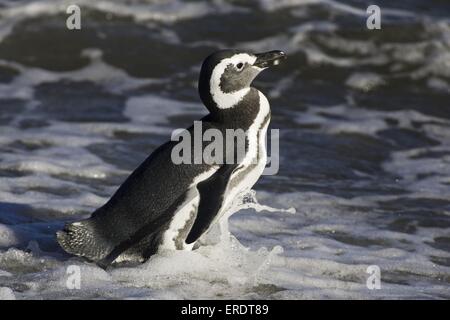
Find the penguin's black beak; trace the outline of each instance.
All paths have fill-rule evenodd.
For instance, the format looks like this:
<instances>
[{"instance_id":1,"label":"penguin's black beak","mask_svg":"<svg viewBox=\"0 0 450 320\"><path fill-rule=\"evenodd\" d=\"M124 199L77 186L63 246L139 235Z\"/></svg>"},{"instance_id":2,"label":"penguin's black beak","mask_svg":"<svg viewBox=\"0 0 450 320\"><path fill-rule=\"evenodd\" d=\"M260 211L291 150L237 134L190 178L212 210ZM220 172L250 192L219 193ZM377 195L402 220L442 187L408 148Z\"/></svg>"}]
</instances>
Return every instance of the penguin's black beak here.
<instances>
[{"instance_id":1,"label":"penguin's black beak","mask_svg":"<svg viewBox=\"0 0 450 320\"><path fill-rule=\"evenodd\" d=\"M253 65L260 68L266 68L271 66L278 65L281 61L282 60L286 59L286 55L284 52L277 50L273 50L275 51L271 51L263 53L255 54L257 58Z\"/></svg>"}]
</instances>

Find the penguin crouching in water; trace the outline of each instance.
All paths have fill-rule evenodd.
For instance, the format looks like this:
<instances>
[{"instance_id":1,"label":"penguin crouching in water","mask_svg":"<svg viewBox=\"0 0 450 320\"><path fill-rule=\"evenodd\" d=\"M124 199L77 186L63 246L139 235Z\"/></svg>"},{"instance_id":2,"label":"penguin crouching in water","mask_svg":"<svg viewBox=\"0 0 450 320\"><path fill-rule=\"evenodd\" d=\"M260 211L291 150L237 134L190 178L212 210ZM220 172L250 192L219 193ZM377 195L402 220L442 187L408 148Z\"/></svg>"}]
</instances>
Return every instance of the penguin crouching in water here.
<instances>
[{"instance_id":1,"label":"penguin crouching in water","mask_svg":"<svg viewBox=\"0 0 450 320\"><path fill-rule=\"evenodd\" d=\"M234 156L240 152L226 145L223 154L224 159L232 151L235 161L198 161L198 157L203 157L203 150L211 141L203 141L201 154L192 153L190 163L175 164L171 155L179 142L169 141L158 148L129 176L107 203L95 211L89 219L65 225L64 229L57 232L57 240L63 249L70 254L84 257L105 268L112 263L125 260L143 262L159 250L169 249L176 250L191 250L196 242L224 213L235 197L241 193L250 190L257 181L265 168L267 158L265 140L267 128L270 120L270 107L267 99L260 91L251 87L251 83L260 72L270 66L279 64L286 55L280 51L274 51L258 54L253 54L235 50L222 50L209 55L202 64L198 86L201 99L210 113L200 120L202 124L202 138L205 130L214 129L225 137L227 129L242 130L245 134L244 152L240 158ZM194 137L194 125L186 130Z\"/></svg>"}]
</instances>

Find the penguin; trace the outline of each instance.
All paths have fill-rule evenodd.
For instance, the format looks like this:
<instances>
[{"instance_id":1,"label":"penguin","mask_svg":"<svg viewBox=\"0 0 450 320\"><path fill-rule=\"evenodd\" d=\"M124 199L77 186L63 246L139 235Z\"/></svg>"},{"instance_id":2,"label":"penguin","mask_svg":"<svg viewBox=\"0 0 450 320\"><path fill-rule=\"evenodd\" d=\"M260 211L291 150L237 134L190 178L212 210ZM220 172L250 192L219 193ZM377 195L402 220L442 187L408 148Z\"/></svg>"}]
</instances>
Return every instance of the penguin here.
<instances>
[{"instance_id":1,"label":"penguin","mask_svg":"<svg viewBox=\"0 0 450 320\"><path fill-rule=\"evenodd\" d=\"M67 224L56 235L58 243L68 253L86 258L104 268L121 261L143 262L161 250L192 250L197 240L215 224L226 211L235 197L251 189L263 172L267 160L265 138L271 115L269 103L264 94L251 86L252 82L262 70L280 63L286 56L284 52L276 51L254 54L238 50L227 49L214 52L205 59L201 67L198 85L199 96L209 113L201 119L202 133L209 129L219 130L225 137L225 132L230 129L245 131L244 150L239 158L229 142L224 143L224 156L232 152L234 161L194 161L200 156L194 152L191 156L192 162L175 164L172 157L178 142L172 140L160 146L136 169L130 175L104 205L93 212L90 218ZM202 150L209 145L210 141L202 141ZM194 133L194 125L185 130L190 133Z\"/></svg>"}]
</instances>

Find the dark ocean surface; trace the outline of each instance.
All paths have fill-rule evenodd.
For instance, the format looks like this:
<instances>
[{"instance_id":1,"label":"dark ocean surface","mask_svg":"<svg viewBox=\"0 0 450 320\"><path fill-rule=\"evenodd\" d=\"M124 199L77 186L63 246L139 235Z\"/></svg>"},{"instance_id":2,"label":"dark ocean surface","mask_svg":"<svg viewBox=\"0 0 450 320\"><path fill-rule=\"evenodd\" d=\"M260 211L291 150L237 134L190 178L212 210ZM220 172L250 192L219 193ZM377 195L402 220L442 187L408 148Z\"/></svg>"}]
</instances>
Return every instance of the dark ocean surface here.
<instances>
[{"instance_id":1,"label":"dark ocean surface","mask_svg":"<svg viewBox=\"0 0 450 320\"><path fill-rule=\"evenodd\" d=\"M395 298L450 299L450 2L441 0L375 1L299 0L131 1L10 1L0 0L0 299L103 298L159 298L380 299ZM190 252L167 252L136 268L117 267L106 272L90 263L65 255L55 242L54 233L67 221L84 217L104 203L131 171L159 145L169 139L173 129L184 128L207 113L197 95L197 79L201 62L209 53L222 48L236 48L256 52L278 49L288 53L285 63L260 75L253 84L268 97L272 110L271 129L280 129L280 169L277 175L261 177L255 188L259 203L274 208L296 208L295 214L274 210L268 211L240 210L230 218L231 239ZM381 30L366 29L367 8L371 3L381 6ZM78 4L81 9L81 30L66 29L67 5ZM72 291L66 287L68 265L81 267L81 289ZM370 290L366 285L369 265L378 265L381 271L381 290Z\"/></svg>"}]
</instances>

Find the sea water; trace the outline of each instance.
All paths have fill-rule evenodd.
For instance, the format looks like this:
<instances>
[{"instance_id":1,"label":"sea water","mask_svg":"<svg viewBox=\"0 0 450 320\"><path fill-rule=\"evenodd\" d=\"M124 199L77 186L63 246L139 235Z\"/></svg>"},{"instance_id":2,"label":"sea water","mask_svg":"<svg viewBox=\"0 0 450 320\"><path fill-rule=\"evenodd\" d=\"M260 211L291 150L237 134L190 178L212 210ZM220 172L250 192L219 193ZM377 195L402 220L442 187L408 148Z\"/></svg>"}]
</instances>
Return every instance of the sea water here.
<instances>
[{"instance_id":1,"label":"sea water","mask_svg":"<svg viewBox=\"0 0 450 320\"><path fill-rule=\"evenodd\" d=\"M450 298L450 5L441 1L378 1L382 11L381 31L366 29L368 1L292 0L228 1L143 1L77 1L82 13L81 30L67 31L65 10L72 1L1 1L0 6L0 299L67 299L74 298L179 299L220 298L247 299L383 299L394 298L433 299ZM174 129L187 127L207 113L198 98L196 85L201 62L211 51L229 47L253 51L284 50L289 58L283 64L261 74L253 85L266 94L272 106L271 128L280 129L280 169L277 175L261 177L253 192L235 202L228 215L196 250L161 252L143 264L114 266L106 271L85 260L65 254L55 241L55 232L67 222L88 217L92 211L104 204L128 175L159 145L168 140ZM380 269L380 288L368 286L371 265ZM70 279L79 274L78 285L72 287Z\"/></svg>"}]
</instances>

